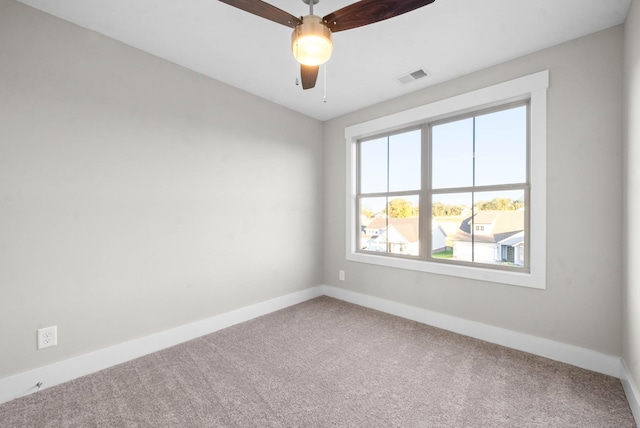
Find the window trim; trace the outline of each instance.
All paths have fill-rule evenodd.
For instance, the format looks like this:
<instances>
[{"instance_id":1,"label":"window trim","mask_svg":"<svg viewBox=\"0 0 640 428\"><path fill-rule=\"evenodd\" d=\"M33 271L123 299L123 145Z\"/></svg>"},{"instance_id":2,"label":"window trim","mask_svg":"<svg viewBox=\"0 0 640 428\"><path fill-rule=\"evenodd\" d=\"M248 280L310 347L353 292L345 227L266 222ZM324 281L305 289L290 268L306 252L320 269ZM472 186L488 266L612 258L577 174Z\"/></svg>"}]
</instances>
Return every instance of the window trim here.
<instances>
[{"instance_id":1,"label":"window trim","mask_svg":"<svg viewBox=\"0 0 640 428\"><path fill-rule=\"evenodd\" d=\"M549 70L533 74L379 118L345 128L346 152L346 207L346 260L390 267L499 283L542 289L546 289L546 140L547 118L547 90L549 86ZM530 199L529 250L530 272L497 270L490 267L469 266L357 252L357 233L356 228L357 210L357 140L416 126L444 118L529 99L530 119Z\"/></svg>"}]
</instances>

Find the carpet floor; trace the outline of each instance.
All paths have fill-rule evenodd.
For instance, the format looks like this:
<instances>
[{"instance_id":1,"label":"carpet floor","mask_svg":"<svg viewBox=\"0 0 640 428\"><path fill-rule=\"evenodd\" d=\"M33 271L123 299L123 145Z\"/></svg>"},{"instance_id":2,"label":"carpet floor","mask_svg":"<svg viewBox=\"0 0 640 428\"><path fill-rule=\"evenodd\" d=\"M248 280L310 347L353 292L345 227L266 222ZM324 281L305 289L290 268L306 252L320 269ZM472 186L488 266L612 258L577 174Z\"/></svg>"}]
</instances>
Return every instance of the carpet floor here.
<instances>
[{"instance_id":1,"label":"carpet floor","mask_svg":"<svg viewBox=\"0 0 640 428\"><path fill-rule=\"evenodd\" d=\"M16 428L27 427L493 427L636 427L619 379L438 329L326 297L321 297L131 361L0 405L0 426Z\"/></svg>"}]
</instances>

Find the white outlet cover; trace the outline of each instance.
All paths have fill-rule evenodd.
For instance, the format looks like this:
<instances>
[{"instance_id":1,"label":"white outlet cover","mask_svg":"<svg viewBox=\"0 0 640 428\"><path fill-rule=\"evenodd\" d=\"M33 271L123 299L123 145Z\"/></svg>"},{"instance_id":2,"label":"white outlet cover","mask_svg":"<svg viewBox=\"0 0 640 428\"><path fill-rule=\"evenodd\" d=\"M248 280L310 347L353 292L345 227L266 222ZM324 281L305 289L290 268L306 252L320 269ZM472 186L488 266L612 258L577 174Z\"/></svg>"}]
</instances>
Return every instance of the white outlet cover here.
<instances>
[{"instance_id":1,"label":"white outlet cover","mask_svg":"<svg viewBox=\"0 0 640 428\"><path fill-rule=\"evenodd\" d=\"M57 344L57 326L53 326L44 328L37 330L37 349L42 349L58 345Z\"/></svg>"}]
</instances>

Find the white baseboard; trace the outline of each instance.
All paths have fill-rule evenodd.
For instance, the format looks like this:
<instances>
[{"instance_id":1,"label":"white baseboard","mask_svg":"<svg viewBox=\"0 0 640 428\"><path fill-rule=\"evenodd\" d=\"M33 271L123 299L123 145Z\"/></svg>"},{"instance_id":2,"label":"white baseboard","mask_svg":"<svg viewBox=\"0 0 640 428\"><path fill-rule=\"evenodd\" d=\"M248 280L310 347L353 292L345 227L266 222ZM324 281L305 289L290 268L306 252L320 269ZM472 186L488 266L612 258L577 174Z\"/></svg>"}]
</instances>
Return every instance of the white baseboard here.
<instances>
[{"instance_id":1,"label":"white baseboard","mask_svg":"<svg viewBox=\"0 0 640 428\"><path fill-rule=\"evenodd\" d=\"M621 358L620 371L620 379L629 403L631 410L636 422L636 424L640 426L640 393L628 367L624 360Z\"/></svg>"},{"instance_id":2,"label":"white baseboard","mask_svg":"<svg viewBox=\"0 0 640 428\"><path fill-rule=\"evenodd\" d=\"M330 286L323 286L324 294L331 297L429 325L475 338L583 368L616 377L620 376L620 358L591 350L509 330L411 306Z\"/></svg>"},{"instance_id":3,"label":"white baseboard","mask_svg":"<svg viewBox=\"0 0 640 428\"><path fill-rule=\"evenodd\" d=\"M163 349L222 329L308 300L323 295L323 286L318 286L304 290L219 315L203 320L172 329L147 336L69 359L43 367L0 379L0 403L8 401L37 391L37 383L42 382L42 389L56 385Z\"/></svg>"}]
</instances>

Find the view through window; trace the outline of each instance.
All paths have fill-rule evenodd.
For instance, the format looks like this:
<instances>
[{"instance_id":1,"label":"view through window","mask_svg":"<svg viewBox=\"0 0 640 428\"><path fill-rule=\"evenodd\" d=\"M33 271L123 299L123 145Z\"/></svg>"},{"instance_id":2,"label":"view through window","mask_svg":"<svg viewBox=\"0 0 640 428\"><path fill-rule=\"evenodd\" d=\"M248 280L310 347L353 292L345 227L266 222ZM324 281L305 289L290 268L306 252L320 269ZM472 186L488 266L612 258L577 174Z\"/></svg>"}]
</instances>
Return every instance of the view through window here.
<instances>
[{"instance_id":1,"label":"view through window","mask_svg":"<svg viewBox=\"0 0 640 428\"><path fill-rule=\"evenodd\" d=\"M357 199L359 216L357 230L359 251L455 264L481 264L502 269L527 269L529 180L528 103L520 103L426 124L421 127L358 141L358 168Z\"/></svg>"}]
</instances>

